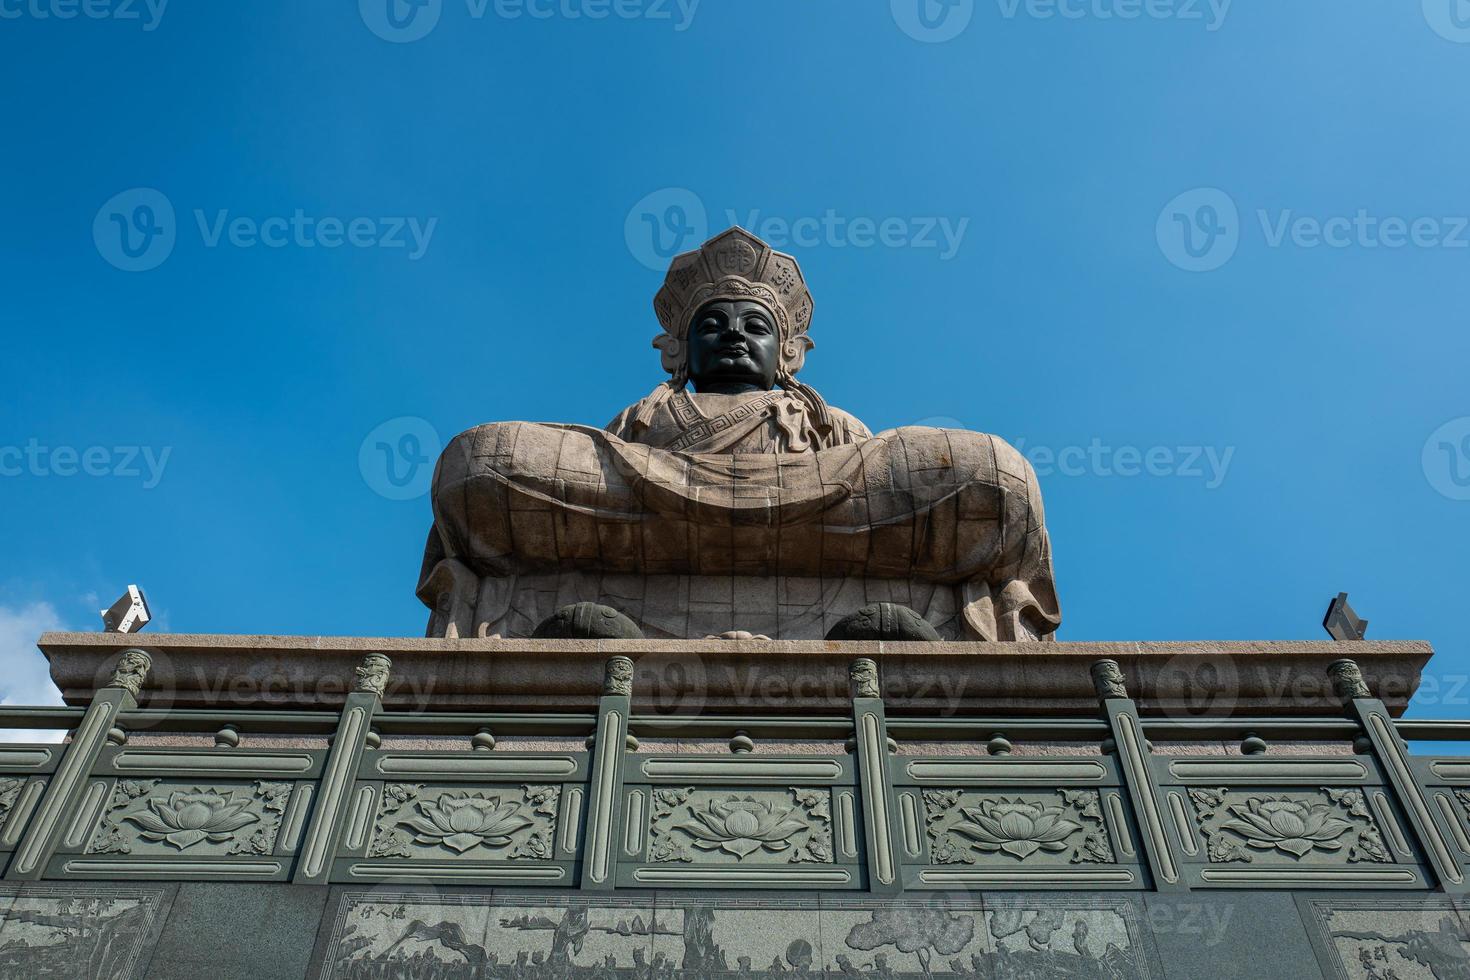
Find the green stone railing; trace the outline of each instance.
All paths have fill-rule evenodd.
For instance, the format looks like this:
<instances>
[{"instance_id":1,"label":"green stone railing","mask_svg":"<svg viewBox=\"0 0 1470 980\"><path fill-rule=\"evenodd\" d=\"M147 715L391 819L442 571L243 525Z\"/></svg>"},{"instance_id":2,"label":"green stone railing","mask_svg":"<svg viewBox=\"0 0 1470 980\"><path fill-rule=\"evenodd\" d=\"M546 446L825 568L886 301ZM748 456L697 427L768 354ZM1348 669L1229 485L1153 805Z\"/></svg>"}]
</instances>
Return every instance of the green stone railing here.
<instances>
[{"instance_id":1,"label":"green stone railing","mask_svg":"<svg viewBox=\"0 0 1470 980\"><path fill-rule=\"evenodd\" d=\"M1201 719L1141 716L1115 661L1095 662L1096 717L889 717L871 659L852 660L850 709L844 714L670 716L634 713L632 660L608 658L602 695L584 713L387 711L381 702L391 668L385 655L368 654L340 710L239 710L138 708L149 656L131 649L85 708L0 708L0 727L66 729L67 742L0 745L0 853L7 880L203 880L332 883L418 882L614 891L669 888L838 890L884 894L961 889L1182 891L1239 888L1464 890L1470 856L1470 759L1409 755L1405 741L1466 740L1470 723L1395 720L1348 659L1328 668L1344 710L1339 716ZM728 750L662 751L660 740L728 740ZM1239 741L1239 755L1188 751L1189 743ZM512 737L549 741L535 752L507 747ZM437 739L432 749L405 740Z\"/></svg>"}]
</instances>

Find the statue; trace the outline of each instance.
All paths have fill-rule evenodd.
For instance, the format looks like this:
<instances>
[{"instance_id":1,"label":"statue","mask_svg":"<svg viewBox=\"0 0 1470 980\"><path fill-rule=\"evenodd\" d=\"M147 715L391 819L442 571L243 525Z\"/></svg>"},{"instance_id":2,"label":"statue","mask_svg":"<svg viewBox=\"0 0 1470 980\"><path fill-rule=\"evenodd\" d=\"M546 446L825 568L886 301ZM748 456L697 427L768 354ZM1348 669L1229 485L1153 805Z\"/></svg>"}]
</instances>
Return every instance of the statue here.
<instances>
[{"instance_id":1,"label":"statue","mask_svg":"<svg viewBox=\"0 0 1470 980\"><path fill-rule=\"evenodd\" d=\"M430 636L531 636L541 622L570 603L594 602L618 611L648 638L691 638L743 630L781 639L819 639L845 618L878 602L909 607L943 639L1018 640L1050 638L1060 621L1040 492L1032 468L1018 452L997 437L967 431L906 427L874 435L858 420L796 379L811 348L812 299L796 261L738 227L674 259L653 304L663 332L653 341L670 379L618 414L607 427L513 422L483 424L454 438L442 453L433 482L434 525L429 536L417 595L431 608Z\"/></svg>"}]
</instances>

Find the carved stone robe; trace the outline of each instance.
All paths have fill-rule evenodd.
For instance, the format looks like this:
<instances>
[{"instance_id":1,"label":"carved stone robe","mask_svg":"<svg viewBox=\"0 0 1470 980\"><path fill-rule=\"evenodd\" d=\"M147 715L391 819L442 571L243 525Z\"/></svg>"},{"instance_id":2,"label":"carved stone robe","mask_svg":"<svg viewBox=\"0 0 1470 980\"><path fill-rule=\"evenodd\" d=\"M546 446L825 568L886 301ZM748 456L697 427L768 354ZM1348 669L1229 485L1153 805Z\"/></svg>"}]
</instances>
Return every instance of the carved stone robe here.
<instances>
[{"instance_id":1,"label":"carved stone robe","mask_svg":"<svg viewBox=\"0 0 1470 980\"><path fill-rule=\"evenodd\" d=\"M781 390L734 395L695 394L663 388L620 413L606 428L517 422L484 424L454 438L441 456L433 484L434 519L418 594L433 610L429 634L525 636L560 604L588 600L606 603L629 615L651 637L695 637L737 628L778 638L820 638L834 622L868 602L888 599L913 607L947 637L998 640L1049 638L1060 620L1040 493L1031 466L1003 440L975 432L908 427L873 435L853 416L832 408L820 427L807 400Z\"/></svg>"}]
</instances>

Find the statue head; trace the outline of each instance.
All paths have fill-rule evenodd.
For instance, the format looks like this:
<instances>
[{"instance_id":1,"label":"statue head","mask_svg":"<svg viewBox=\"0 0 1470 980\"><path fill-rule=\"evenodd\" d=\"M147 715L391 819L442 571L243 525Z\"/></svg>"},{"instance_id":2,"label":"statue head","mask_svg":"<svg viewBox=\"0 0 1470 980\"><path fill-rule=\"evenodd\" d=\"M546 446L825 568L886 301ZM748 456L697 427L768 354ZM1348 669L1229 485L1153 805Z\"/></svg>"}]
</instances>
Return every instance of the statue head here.
<instances>
[{"instance_id":1,"label":"statue head","mask_svg":"<svg viewBox=\"0 0 1470 980\"><path fill-rule=\"evenodd\" d=\"M813 343L807 336L813 301L794 257L778 252L744 229L734 227L705 243L699 249L676 256L653 304L664 332L653 343L661 351L663 367L677 383L704 375L708 378L740 369L745 384L767 388L794 379ZM750 320L753 326L757 310L772 331L772 359L757 363L755 333L745 333L745 357L729 357L722 362L718 351L730 338L713 340L714 351L708 351L705 337L695 335L695 328L714 327L706 315L723 318L726 332ZM696 365L696 347L700 347L700 363Z\"/></svg>"},{"instance_id":2,"label":"statue head","mask_svg":"<svg viewBox=\"0 0 1470 980\"><path fill-rule=\"evenodd\" d=\"M720 300L709 301L696 312L686 331L687 375L697 391L733 393L757 389L770 390L775 384L780 355L780 340L775 318L765 305L751 300Z\"/></svg>"}]
</instances>

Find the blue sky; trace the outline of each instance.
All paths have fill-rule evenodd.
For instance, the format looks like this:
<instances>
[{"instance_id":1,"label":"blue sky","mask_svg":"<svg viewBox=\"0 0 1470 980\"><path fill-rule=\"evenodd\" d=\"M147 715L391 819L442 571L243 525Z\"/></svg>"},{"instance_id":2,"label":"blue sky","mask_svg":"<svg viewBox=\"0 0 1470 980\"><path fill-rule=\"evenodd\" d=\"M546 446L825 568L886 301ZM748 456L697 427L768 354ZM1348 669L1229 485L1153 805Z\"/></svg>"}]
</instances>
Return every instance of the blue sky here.
<instances>
[{"instance_id":1,"label":"blue sky","mask_svg":"<svg viewBox=\"0 0 1470 980\"><path fill-rule=\"evenodd\" d=\"M420 635L426 613L412 594L430 516L419 458L473 423L513 418L602 424L660 380L651 307L662 255L739 220L799 256L817 301L805 380L874 428L936 421L994 432L1020 445L1041 472L1068 639L1313 639L1328 598L1347 589L1376 637L1433 641L1437 675L1463 674L1470 641L1463 600L1470 577L1470 334L1463 288L1470 270L1464 93L1470 74L1470 5L1461 0L1366 4L1149 0L620 0L341 0L328 4L0 0L0 74L7 152L0 154L5 360L0 419L0 633L10 700L46 697L33 636L43 627L97 628L97 607L138 581L169 631ZM1470 713L1441 689L1423 710L1444 716Z\"/></svg>"}]
</instances>

